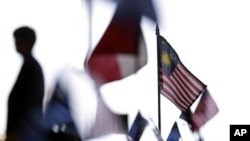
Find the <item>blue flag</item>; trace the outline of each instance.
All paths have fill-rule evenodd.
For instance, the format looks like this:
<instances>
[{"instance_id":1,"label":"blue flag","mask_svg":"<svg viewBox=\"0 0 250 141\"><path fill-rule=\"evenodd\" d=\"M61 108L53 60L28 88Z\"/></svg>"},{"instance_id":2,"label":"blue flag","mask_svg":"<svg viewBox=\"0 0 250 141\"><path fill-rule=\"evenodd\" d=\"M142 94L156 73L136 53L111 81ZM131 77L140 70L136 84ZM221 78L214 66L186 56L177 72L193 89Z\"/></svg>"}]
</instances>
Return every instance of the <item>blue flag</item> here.
<instances>
[{"instance_id":1,"label":"blue flag","mask_svg":"<svg viewBox=\"0 0 250 141\"><path fill-rule=\"evenodd\" d=\"M191 115L192 117L192 112L189 108L187 111L182 111L181 116L180 114L180 118L187 122L189 125L191 129L192 127L192 120Z\"/></svg>"},{"instance_id":2,"label":"blue flag","mask_svg":"<svg viewBox=\"0 0 250 141\"><path fill-rule=\"evenodd\" d=\"M118 7L122 9L122 12L128 16L134 15L138 15L145 16L152 20L152 21L157 22L157 13L154 7L154 4L152 0L110 0L118 3ZM123 8L119 7L122 5L124 7L126 4L126 8ZM90 1L92 0L87 0L88 3L92 2ZM128 7L129 9L129 10L127 9Z\"/></svg>"},{"instance_id":3,"label":"blue flag","mask_svg":"<svg viewBox=\"0 0 250 141\"><path fill-rule=\"evenodd\" d=\"M180 136L181 138L180 134L177 124L177 122L175 122L172 128L168 137L166 141L179 141Z\"/></svg>"},{"instance_id":4,"label":"blue flag","mask_svg":"<svg viewBox=\"0 0 250 141\"><path fill-rule=\"evenodd\" d=\"M138 113L132 125L132 126L129 131L129 135L133 141L139 141L140 138L142 134L148 123L146 119L142 116L140 112L138 112Z\"/></svg>"}]
</instances>

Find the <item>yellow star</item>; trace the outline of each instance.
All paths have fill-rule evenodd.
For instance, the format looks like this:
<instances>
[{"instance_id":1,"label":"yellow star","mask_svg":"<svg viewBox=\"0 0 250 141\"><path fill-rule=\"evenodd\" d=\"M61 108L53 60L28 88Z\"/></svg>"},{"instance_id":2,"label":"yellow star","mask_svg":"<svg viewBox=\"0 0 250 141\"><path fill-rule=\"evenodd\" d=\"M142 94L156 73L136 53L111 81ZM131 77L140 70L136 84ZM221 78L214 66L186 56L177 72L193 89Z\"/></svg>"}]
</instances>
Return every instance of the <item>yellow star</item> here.
<instances>
[{"instance_id":1,"label":"yellow star","mask_svg":"<svg viewBox=\"0 0 250 141\"><path fill-rule=\"evenodd\" d=\"M163 52L161 56L161 61L164 65L169 66L172 64L172 58L170 54L166 52Z\"/></svg>"}]
</instances>

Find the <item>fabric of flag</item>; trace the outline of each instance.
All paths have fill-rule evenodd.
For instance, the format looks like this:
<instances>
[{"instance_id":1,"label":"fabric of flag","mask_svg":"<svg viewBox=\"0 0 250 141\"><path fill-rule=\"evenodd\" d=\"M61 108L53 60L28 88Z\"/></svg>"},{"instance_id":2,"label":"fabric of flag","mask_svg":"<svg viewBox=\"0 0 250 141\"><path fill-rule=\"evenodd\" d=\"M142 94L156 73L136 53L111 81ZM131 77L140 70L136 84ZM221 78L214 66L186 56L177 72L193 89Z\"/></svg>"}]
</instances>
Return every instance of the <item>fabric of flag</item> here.
<instances>
[{"instance_id":1,"label":"fabric of flag","mask_svg":"<svg viewBox=\"0 0 250 141\"><path fill-rule=\"evenodd\" d=\"M139 141L142 135L144 130L148 124L148 121L142 116L140 112L139 111L129 131L129 137L134 141Z\"/></svg>"},{"instance_id":2,"label":"fabric of flag","mask_svg":"<svg viewBox=\"0 0 250 141\"><path fill-rule=\"evenodd\" d=\"M117 80L119 80L136 72L141 68L147 63L147 54L145 42L141 32L140 23L141 15L130 11L127 3L124 2L118 6L114 15L111 21L104 34L90 56L86 62L87 68L92 77L96 80L101 84ZM129 13L124 13L125 10Z\"/></svg>"},{"instance_id":3,"label":"fabric of flag","mask_svg":"<svg viewBox=\"0 0 250 141\"><path fill-rule=\"evenodd\" d=\"M93 127L92 128L90 135L90 138L94 138L110 134L127 134L128 128L128 116L125 114L119 114L115 113L112 111L110 109L104 102L101 98L98 98L98 103L95 123Z\"/></svg>"},{"instance_id":4,"label":"fabric of flag","mask_svg":"<svg viewBox=\"0 0 250 141\"><path fill-rule=\"evenodd\" d=\"M197 136L197 141L203 141L203 139L200 133L198 132L200 131L194 131L193 128L192 114L193 114L191 110L190 109L186 111L182 111L181 116L180 114L180 118L187 122L187 124L188 124L190 129L193 133L194 134L198 135Z\"/></svg>"},{"instance_id":5,"label":"fabric of flag","mask_svg":"<svg viewBox=\"0 0 250 141\"><path fill-rule=\"evenodd\" d=\"M179 141L179 140L181 137L178 127L177 122L175 122L172 128L168 137L166 141Z\"/></svg>"},{"instance_id":6,"label":"fabric of flag","mask_svg":"<svg viewBox=\"0 0 250 141\"><path fill-rule=\"evenodd\" d=\"M189 126L193 126L190 124L192 124L192 120L191 115L192 117L192 112L189 108L188 110L184 111L181 112L180 118L187 122L189 124L191 125Z\"/></svg>"},{"instance_id":7,"label":"fabric of flag","mask_svg":"<svg viewBox=\"0 0 250 141\"><path fill-rule=\"evenodd\" d=\"M54 90L52 97L49 103L46 107L44 118L44 126L47 131L47 140L51 140L55 141L64 139L67 140L73 140L80 141L80 137L79 135L73 119L70 112L70 108L68 104L68 97L65 96L65 92L63 91L62 90L61 86L57 83ZM59 130L54 130L57 129Z\"/></svg>"},{"instance_id":8,"label":"fabric of flag","mask_svg":"<svg viewBox=\"0 0 250 141\"><path fill-rule=\"evenodd\" d=\"M114 1L118 3L119 4L124 2L128 3L130 8L128 9L131 11L133 11L145 16L149 18L153 21L156 22L157 20L157 14L154 7L154 2L153 4L152 0L112 0L110 1ZM127 11L128 10L124 11L122 11L126 13Z\"/></svg>"},{"instance_id":9,"label":"fabric of flag","mask_svg":"<svg viewBox=\"0 0 250 141\"><path fill-rule=\"evenodd\" d=\"M206 86L187 69L182 63L179 58L177 54L171 46L167 41L166 39L161 36L158 36L158 39L160 55L158 56L161 63L160 66L160 79L159 79L161 86L161 93L174 103L180 110L184 111L190 108L190 107L193 103L195 101L205 88Z\"/></svg>"},{"instance_id":10,"label":"fabric of flag","mask_svg":"<svg viewBox=\"0 0 250 141\"><path fill-rule=\"evenodd\" d=\"M47 131L54 131L54 127L57 127L59 131L63 130L64 136L67 135L70 137L80 137L81 140L84 140L93 138L97 138L111 134L115 134L128 135L128 123L127 114L120 114L113 112L107 104L102 97L99 86L95 85L92 79L86 71L82 71L71 68L65 68L67 69L61 70L56 81L56 85L55 89L51 98L46 105L45 116L45 126ZM57 131L56 134L52 133L53 138L57 137L63 133Z\"/></svg>"},{"instance_id":11,"label":"fabric of flag","mask_svg":"<svg viewBox=\"0 0 250 141\"><path fill-rule=\"evenodd\" d=\"M197 106L197 107L192 116L192 126L195 131L199 130L201 126L202 126L213 117L217 114L219 110L214 100L207 89L206 89L202 95L202 96Z\"/></svg>"}]
</instances>

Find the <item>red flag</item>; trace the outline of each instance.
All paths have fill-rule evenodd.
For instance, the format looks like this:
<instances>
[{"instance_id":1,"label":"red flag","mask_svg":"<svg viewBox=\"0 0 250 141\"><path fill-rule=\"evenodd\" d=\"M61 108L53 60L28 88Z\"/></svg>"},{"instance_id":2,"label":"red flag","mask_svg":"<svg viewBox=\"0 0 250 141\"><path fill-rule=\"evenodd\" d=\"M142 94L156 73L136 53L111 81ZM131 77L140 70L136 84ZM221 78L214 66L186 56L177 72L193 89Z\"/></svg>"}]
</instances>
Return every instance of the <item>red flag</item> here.
<instances>
[{"instance_id":1,"label":"red flag","mask_svg":"<svg viewBox=\"0 0 250 141\"><path fill-rule=\"evenodd\" d=\"M129 8L124 6L120 5L117 10L111 22L105 32L103 36L90 56L89 60L87 62L87 68L89 72L94 78L96 80L101 84L121 79L129 75L134 73L142 67L147 63L147 56L145 44L140 27L140 15L135 13L135 15L124 13L124 8Z\"/></svg>"},{"instance_id":2,"label":"red flag","mask_svg":"<svg viewBox=\"0 0 250 141\"><path fill-rule=\"evenodd\" d=\"M192 118L192 126L193 130L197 131L202 126L219 112L218 108L215 102L210 94L207 89L206 89L203 94L200 100L194 113L191 118Z\"/></svg>"}]
</instances>

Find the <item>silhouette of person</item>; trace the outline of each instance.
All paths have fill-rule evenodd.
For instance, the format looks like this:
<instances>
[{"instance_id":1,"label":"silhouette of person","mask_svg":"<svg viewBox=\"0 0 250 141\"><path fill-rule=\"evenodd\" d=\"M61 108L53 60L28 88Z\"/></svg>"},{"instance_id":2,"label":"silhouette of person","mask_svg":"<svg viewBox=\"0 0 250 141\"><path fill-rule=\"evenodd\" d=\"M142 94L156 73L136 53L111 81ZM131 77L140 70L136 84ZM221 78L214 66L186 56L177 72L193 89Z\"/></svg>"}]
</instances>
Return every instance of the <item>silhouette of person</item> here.
<instances>
[{"instance_id":1,"label":"silhouette of person","mask_svg":"<svg viewBox=\"0 0 250 141\"><path fill-rule=\"evenodd\" d=\"M11 92L9 96L8 103L8 110L7 125L6 134L7 136L6 141L43 141L43 133L44 135L43 126L43 112L42 112L44 92L44 79L42 70L39 64L36 60L32 55L32 49L34 45L36 40L36 36L34 31L31 27L24 26L15 30L13 35L15 40L16 51L21 55L23 59L23 63L19 74Z\"/></svg>"}]
</instances>

